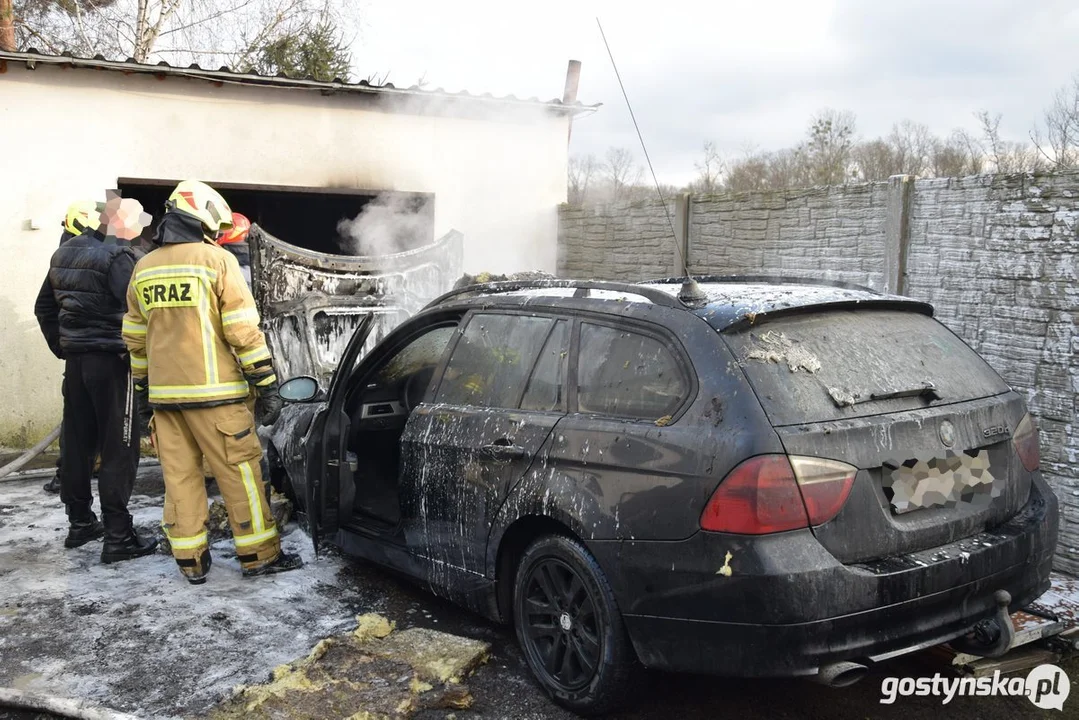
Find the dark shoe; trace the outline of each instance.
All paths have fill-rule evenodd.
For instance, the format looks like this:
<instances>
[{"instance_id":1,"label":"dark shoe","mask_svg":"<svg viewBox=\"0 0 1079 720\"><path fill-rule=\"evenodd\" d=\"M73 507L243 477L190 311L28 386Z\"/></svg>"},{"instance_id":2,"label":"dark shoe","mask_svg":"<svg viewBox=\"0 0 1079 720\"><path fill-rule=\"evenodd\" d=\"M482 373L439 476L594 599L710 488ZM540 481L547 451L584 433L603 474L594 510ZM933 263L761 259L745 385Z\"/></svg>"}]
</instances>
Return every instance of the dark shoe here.
<instances>
[{"instance_id":1,"label":"dark shoe","mask_svg":"<svg viewBox=\"0 0 1079 720\"><path fill-rule=\"evenodd\" d=\"M57 472L52 478L52 479L43 486L45 492L53 494L59 494L61 489L59 476Z\"/></svg>"},{"instance_id":2,"label":"dark shoe","mask_svg":"<svg viewBox=\"0 0 1079 720\"><path fill-rule=\"evenodd\" d=\"M276 558L262 565L252 568L243 568L242 573L243 577L256 577L266 575L279 573L301 568L303 567L303 562L299 555L290 553L281 552Z\"/></svg>"},{"instance_id":3,"label":"dark shoe","mask_svg":"<svg viewBox=\"0 0 1079 720\"><path fill-rule=\"evenodd\" d=\"M76 548L98 539L104 535L104 528L102 524L92 512L87 518L76 521L70 521L69 531L64 543L65 548L71 549Z\"/></svg>"},{"instance_id":4,"label":"dark shoe","mask_svg":"<svg viewBox=\"0 0 1079 720\"><path fill-rule=\"evenodd\" d=\"M139 535L134 529L130 529L126 535L118 539L110 535L104 542L101 555L101 562L107 564L133 559L152 554L156 551L158 544L157 539L145 538Z\"/></svg>"},{"instance_id":5,"label":"dark shoe","mask_svg":"<svg viewBox=\"0 0 1079 720\"><path fill-rule=\"evenodd\" d=\"M182 573L191 585L200 585L205 583L208 574L212 565L212 557L209 550L205 550L198 558L176 559L177 563Z\"/></svg>"}]
</instances>

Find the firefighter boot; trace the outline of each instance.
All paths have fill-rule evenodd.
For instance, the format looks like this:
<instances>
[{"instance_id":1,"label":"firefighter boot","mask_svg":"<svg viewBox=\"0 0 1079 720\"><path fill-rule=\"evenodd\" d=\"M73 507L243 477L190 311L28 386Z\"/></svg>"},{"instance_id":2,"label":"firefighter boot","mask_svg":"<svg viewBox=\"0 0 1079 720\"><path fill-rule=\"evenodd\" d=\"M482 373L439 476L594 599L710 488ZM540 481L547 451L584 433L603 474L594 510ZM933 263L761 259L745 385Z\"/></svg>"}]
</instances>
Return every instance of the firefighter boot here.
<instances>
[{"instance_id":1,"label":"firefighter boot","mask_svg":"<svg viewBox=\"0 0 1079 720\"><path fill-rule=\"evenodd\" d=\"M79 547L87 543L100 538L104 535L104 527L93 512L87 509L80 511L69 511L69 531L64 543L65 548L71 549Z\"/></svg>"},{"instance_id":2,"label":"firefighter boot","mask_svg":"<svg viewBox=\"0 0 1079 720\"><path fill-rule=\"evenodd\" d=\"M242 573L243 577L255 577L266 575L279 573L301 568L303 567L303 562L298 554L280 552L276 558L264 564L251 568L242 568Z\"/></svg>"},{"instance_id":3,"label":"firefighter boot","mask_svg":"<svg viewBox=\"0 0 1079 720\"><path fill-rule=\"evenodd\" d=\"M176 558L177 565L190 584L197 585L204 584L212 564L212 557L208 549L204 549L198 557L190 558Z\"/></svg>"},{"instance_id":4,"label":"firefighter boot","mask_svg":"<svg viewBox=\"0 0 1079 720\"><path fill-rule=\"evenodd\" d=\"M106 531L101 556L101 563L108 564L133 559L152 554L156 551L158 544L156 539L143 537L132 527L130 515L126 517L112 518L106 517Z\"/></svg>"}]
</instances>

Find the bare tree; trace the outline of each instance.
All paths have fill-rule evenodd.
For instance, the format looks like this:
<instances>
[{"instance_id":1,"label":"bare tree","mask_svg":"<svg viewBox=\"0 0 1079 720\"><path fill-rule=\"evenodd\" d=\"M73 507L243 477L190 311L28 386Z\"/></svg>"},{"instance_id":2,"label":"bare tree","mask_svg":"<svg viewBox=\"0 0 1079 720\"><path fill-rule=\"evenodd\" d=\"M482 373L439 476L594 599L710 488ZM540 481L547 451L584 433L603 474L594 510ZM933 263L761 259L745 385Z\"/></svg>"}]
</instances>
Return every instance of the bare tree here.
<instances>
[{"instance_id":1,"label":"bare tree","mask_svg":"<svg viewBox=\"0 0 1079 720\"><path fill-rule=\"evenodd\" d=\"M933 138L929 129L926 125L908 120L904 120L892 126L892 130L888 137L888 141L894 153L894 166L892 174L923 175L928 168L933 147Z\"/></svg>"},{"instance_id":2,"label":"bare tree","mask_svg":"<svg viewBox=\"0 0 1079 720\"><path fill-rule=\"evenodd\" d=\"M776 152L767 154L765 158L766 164L766 173L765 177L767 187L774 189L782 189L812 185L811 168L808 164L806 155L797 148L780 150Z\"/></svg>"},{"instance_id":3,"label":"bare tree","mask_svg":"<svg viewBox=\"0 0 1079 720\"><path fill-rule=\"evenodd\" d=\"M874 140L859 143L852 148L852 156L856 177L863 182L877 182L886 180L897 172L899 164L892 144L882 139L878 138Z\"/></svg>"},{"instance_id":4,"label":"bare tree","mask_svg":"<svg viewBox=\"0 0 1079 720\"><path fill-rule=\"evenodd\" d=\"M1064 169L1073 168L1079 165L1079 75L1077 75L1070 86L1058 90L1054 95L1051 105L1044 110L1042 123L1043 127L1035 127L1031 134L1031 138L1040 155L1054 169Z\"/></svg>"},{"instance_id":5,"label":"bare tree","mask_svg":"<svg viewBox=\"0 0 1079 720\"><path fill-rule=\"evenodd\" d=\"M354 7L344 0L15 0L16 34L20 48L34 47L52 53L66 52L87 57L99 54L110 59L132 58L140 62L164 60L177 65L194 62L209 67L225 64L240 69L251 67L256 56L271 43L287 37L308 37L312 18L325 18L336 27L345 27L356 20Z\"/></svg>"},{"instance_id":6,"label":"bare tree","mask_svg":"<svg viewBox=\"0 0 1079 720\"><path fill-rule=\"evenodd\" d=\"M603 167L605 178L609 186L611 200L616 202L627 199L630 194L630 189L639 183L642 173L641 167L637 164L633 154L629 149L622 147L612 147L607 150Z\"/></svg>"},{"instance_id":7,"label":"bare tree","mask_svg":"<svg viewBox=\"0 0 1079 720\"><path fill-rule=\"evenodd\" d=\"M14 13L12 0L0 0L0 51L15 51L16 47L14 24Z\"/></svg>"},{"instance_id":8,"label":"bare tree","mask_svg":"<svg viewBox=\"0 0 1079 720\"><path fill-rule=\"evenodd\" d=\"M574 204L583 204L589 199L589 187L599 167L599 164L594 154L574 155L569 158L568 165L568 202Z\"/></svg>"},{"instance_id":9,"label":"bare tree","mask_svg":"<svg viewBox=\"0 0 1079 720\"><path fill-rule=\"evenodd\" d=\"M993 171L999 173L1012 173L1033 171L1044 169L1045 163L1040 153L1034 148L1021 143L1004 140L1000 134L999 127L1001 120L1001 114L991 115L984 109L975 114L981 127L983 139L982 147L993 167Z\"/></svg>"},{"instance_id":10,"label":"bare tree","mask_svg":"<svg viewBox=\"0 0 1079 720\"><path fill-rule=\"evenodd\" d=\"M934 139L929 162L929 170L935 177L960 177L982 173L985 167L983 151L977 139L964 130L956 129L947 140Z\"/></svg>"},{"instance_id":11,"label":"bare tree","mask_svg":"<svg viewBox=\"0 0 1079 720\"><path fill-rule=\"evenodd\" d=\"M729 162L724 178L723 189L729 192L748 192L768 189L772 187L769 175L771 164L770 156L751 146L746 146L741 157Z\"/></svg>"},{"instance_id":12,"label":"bare tree","mask_svg":"<svg viewBox=\"0 0 1079 720\"><path fill-rule=\"evenodd\" d=\"M815 185L838 185L846 182L849 174L855 127L855 116L851 113L826 109L817 114L812 120L807 139L799 148L798 153L805 165L809 183Z\"/></svg>"},{"instance_id":13,"label":"bare tree","mask_svg":"<svg viewBox=\"0 0 1079 720\"><path fill-rule=\"evenodd\" d=\"M698 173L697 177L690 186L691 191L702 193L713 193L719 190L721 185L720 181L726 165L712 141L707 141L703 143L701 160L695 163L694 166Z\"/></svg>"}]
</instances>

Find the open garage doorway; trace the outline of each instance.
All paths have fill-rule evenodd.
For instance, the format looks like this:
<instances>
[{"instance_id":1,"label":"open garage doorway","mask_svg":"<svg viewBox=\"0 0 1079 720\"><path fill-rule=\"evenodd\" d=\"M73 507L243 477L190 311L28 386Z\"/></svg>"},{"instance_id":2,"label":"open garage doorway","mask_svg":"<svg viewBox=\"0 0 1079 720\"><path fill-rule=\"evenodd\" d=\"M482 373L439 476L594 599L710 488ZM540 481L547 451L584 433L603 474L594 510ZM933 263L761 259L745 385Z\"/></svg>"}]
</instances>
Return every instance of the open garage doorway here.
<instances>
[{"instance_id":1,"label":"open garage doorway","mask_svg":"<svg viewBox=\"0 0 1079 720\"><path fill-rule=\"evenodd\" d=\"M413 192L243 184L206 181L224 196L233 211L241 213L273 235L299 247L323 253L345 255L378 255L411 250L428 245L434 241L434 194ZM136 198L154 218L154 223L143 233L144 242L149 243L162 214L167 197L179 180L168 179L119 178L117 187L124 197Z\"/></svg>"}]
</instances>

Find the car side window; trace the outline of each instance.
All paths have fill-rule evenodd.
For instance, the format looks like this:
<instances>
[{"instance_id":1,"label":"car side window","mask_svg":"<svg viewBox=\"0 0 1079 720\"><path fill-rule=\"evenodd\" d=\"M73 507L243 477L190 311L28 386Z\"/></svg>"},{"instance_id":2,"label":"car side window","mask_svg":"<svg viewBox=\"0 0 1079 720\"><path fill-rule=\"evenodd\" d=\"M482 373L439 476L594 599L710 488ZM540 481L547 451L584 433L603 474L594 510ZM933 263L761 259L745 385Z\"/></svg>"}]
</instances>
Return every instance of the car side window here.
<instances>
[{"instance_id":1,"label":"car side window","mask_svg":"<svg viewBox=\"0 0 1079 720\"><path fill-rule=\"evenodd\" d=\"M551 318L481 313L472 317L453 351L442 380L435 402L455 405L470 405L482 407L516 408L524 386L555 321Z\"/></svg>"},{"instance_id":2,"label":"car side window","mask_svg":"<svg viewBox=\"0 0 1079 720\"><path fill-rule=\"evenodd\" d=\"M411 341L380 368L374 381L381 385L385 385L397 382L420 371L436 367L458 326L442 326L428 331Z\"/></svg>"},{"instance_id":3,"label":"car side window","mask_svg":"<svg viewBox=\"0 0 1079 720\"><path fill-rule=\"evenodd\" d=\"M566 403L566 382L568 362L568 322L560 319L555 325L540 353L521 402L521 409L541 411L565 411Z\"/></svg>"},{"instance_id":4,"label":"car side window","mask_svg":"<svg viewBox=\"0 0 1079 720\"><path fill-rule=\"evenodd\" d=\"M631 418L656 420L673 414L687 397L690 386L672 352L657 339L632 331L582 322L578 366L578 411Z\"/></svg>"}]
</instances>

